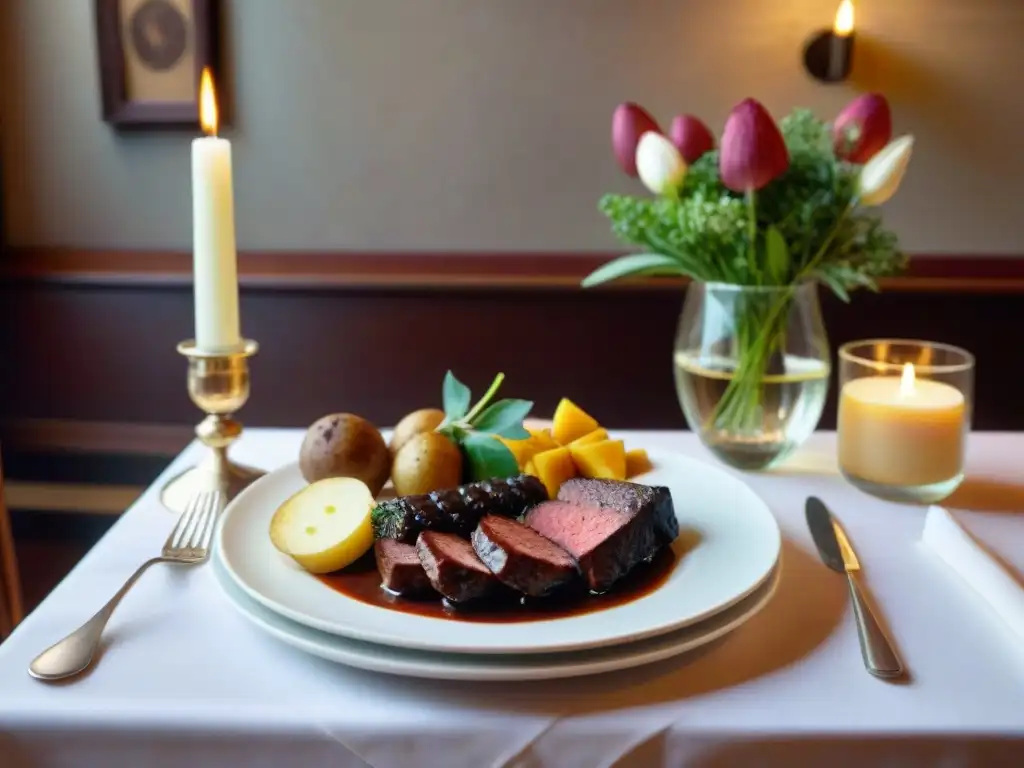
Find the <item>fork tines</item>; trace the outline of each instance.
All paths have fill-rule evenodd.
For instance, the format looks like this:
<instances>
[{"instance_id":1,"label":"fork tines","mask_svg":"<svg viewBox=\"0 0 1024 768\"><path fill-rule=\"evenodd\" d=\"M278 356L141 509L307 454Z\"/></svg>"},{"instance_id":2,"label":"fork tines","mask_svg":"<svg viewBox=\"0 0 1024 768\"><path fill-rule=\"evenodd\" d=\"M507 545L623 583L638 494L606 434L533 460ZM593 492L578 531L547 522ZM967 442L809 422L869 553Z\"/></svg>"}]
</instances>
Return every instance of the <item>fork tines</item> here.
<instances>
[{"instance_id":1,"label":"fork tines","mask_svg":"<svg viewBox=\"0 0 1024 768\"><path fill-rule=\"evenodd\" d=\"M189 556L199 558L205 557L208 551L222 501L222 493L218 491L202 491L191 497L187 506L167 540L164 547L164 555Z\"/></svg>"}]
</instances>

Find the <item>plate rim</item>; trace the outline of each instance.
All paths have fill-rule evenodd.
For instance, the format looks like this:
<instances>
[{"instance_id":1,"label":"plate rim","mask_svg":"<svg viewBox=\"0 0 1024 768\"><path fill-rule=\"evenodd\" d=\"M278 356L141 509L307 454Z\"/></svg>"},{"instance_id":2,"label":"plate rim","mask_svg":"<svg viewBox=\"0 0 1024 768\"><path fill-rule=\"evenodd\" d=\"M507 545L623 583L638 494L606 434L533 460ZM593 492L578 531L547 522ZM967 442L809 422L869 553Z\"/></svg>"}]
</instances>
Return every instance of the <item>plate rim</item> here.
<instances>
[{"instance_id":1,"label":"plate rim","mask_svg":"<svg viewBox=\"0 0 1024 768\"><path fill-rule=\"evenodd\" d=\"M394 676L423 679L482 682L537 681L574 678L610 673L657 663L690 652L732 633L763 610L777 594L784 567L781 555L764 581L741 601L751 598L760 588L765 590L747 610L724 623L692 637L678 637L674 644L670 635L684 636L694 632L702 624L715 622L728 608L699 622L637 641L580 650L540 654L508 654L527 657L530 661L520 664L500 661L503 654L468 654L403 648L362 641L323 631L290 620L252 599L234 583L223 564L213 563L214 577L228 601L251 624L274 639L299 651L345 667ZM373 658L360 651L359 645L376 646L388 649L390 657ZM414 654L435 657L430 660L395 660L394 651L399 655ZM275 627L255 611L253 607L274 617L283 624L284 628ZM336 645L353 646L331 656L316 650L325 647L333 650ZM292 627L316 635L312 640L287 631ZM577 660L570 657L602 654L601 658ZM544 655L558 657L557 662L544 662ZM231 593L236 589L241 599Z\"/></svg>"},{"instance_id":2,"label":"plate rim","mask_svg":"<svg viewBox=\"0 0 1024 768\"><path fill-rule=\"evenodd\" d=\"M782 532L768 503L743 480L717 466L679 452L665 449L648 449L652 457L665 456L704 466L740 485L762 504L772 524L775 548L773 562L754 583L713 608L680 621L644 630L628 632L613 639L586 640L563 642L553 646L498 646L482 647L470 644L461 644L454 640L442 646L432 641L420 641L415 637L401 636L328 622L292 608L264 594L248 584L236 571L224 555L223 537L226 524L250 497L260 492L262 486L289 471L297 471L298 462L290 462L272 470L244 489L222 512L216 529L213 559L221 564L233 583L257 603L288 620L320 632L357 641L424 652L456 653L470 655L543 654L587 650L640 641L663 634L680 630L706 620L731 608L761 587L779 565L782 549Z\"/></svg>"}]
</instances>

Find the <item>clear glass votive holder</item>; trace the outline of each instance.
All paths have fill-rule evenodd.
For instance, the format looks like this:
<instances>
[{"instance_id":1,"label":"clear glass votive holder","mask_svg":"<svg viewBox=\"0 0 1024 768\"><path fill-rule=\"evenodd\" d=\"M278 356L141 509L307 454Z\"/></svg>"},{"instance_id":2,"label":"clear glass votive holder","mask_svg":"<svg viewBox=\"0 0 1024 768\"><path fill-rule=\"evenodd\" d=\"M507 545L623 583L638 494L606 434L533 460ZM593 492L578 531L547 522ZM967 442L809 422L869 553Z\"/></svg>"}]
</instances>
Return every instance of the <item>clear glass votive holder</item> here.
<instances>
[{"instance_id":1,"label":"clear glass votive holder","mask_svg":"<svg viewBox=\"0 0 1024 768\"><path fill-rule=\"evenodd\" d=\"M919 340L875 339L847 343L839 349L838 465L842 474L853 485L870 494L890 500L914 503L935 503L949 496L962 482L966 444L973 408L974 358L969 352L950 345Z\"/></svg>"}]
</instances>

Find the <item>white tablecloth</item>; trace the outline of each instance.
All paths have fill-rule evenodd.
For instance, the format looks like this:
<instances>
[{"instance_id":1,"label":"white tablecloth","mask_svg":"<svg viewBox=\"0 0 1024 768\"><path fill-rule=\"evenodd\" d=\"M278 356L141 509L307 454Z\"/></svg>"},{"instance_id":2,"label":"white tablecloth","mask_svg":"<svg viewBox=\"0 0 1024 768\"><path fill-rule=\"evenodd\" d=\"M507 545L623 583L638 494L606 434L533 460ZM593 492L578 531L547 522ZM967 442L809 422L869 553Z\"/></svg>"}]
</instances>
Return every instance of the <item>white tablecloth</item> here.
<instances>
[{"instance_id":1,"label":"white tablecloth","mask_svg":"<svg viewBox=\"0 0 1024 768\"><path fill-rule=\"evenodd\" d=\"M312 658L261 633L233 610L209 568L156 567L129 594L108 627L108 646L98 666L83 679L59 686L31 680L25 668L34 655L92 614L142 560L156 552L174 521L156 498L161 480L142 497L0 649L0 767L31 766L302 766L588 768L596 766L980 766L1024 766L1024 650L990 610L918 541L926 509L886 503L861 494L844 483L834 469L834 434L819 434L783 469L743 477L770 505L784 531L784 566L779 591L763 612L720 642L676 660L613 675L549 683L475 684L412 680L357 671ZM976 534L1017 569L1024 572L1024 481L1019 479L1024 435L989 434L971 435L968 484L946 505ZM821 565L803 521L803 501L808 494L820 495L841 516L860 555L870 589L913 676L903 685L873 679L863 668L844 579ZM239 460L270 469L295 459L301 432L250 429L232 453ZM659 446L706 458L693 434L623 433L630 445ZM193 444L167 469L166 478L194 461L200 449Z\"/></svg>"}]
</instances>

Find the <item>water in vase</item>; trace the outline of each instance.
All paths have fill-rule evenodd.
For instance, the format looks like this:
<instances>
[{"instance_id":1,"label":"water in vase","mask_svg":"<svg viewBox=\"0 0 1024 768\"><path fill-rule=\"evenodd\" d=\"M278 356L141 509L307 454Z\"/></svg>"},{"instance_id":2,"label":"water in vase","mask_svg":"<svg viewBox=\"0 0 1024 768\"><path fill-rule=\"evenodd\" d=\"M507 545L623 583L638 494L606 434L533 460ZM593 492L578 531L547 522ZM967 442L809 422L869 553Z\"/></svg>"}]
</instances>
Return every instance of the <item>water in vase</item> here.
<instances>
[{"instance_id":1,"label":"water in vase","mask_svg":"<svg viewBox=\"0 0 1024 768\"><path fill-rule=\"evenodd\" d=\"M769 373L764 376L760 392L760 409L757 428L748 432L722 429L710 423L716 408L734 375L736 364L735 359L694 352L677 351L674 364L677 395L690 425L702 425L698 430L702 442L714 453L731 465L745 469L761 469L779 461L806 440L817 426L827 396L830 372L828 363L820 359L786 355L780 373Z\"/></svg>"}]
</instances>

